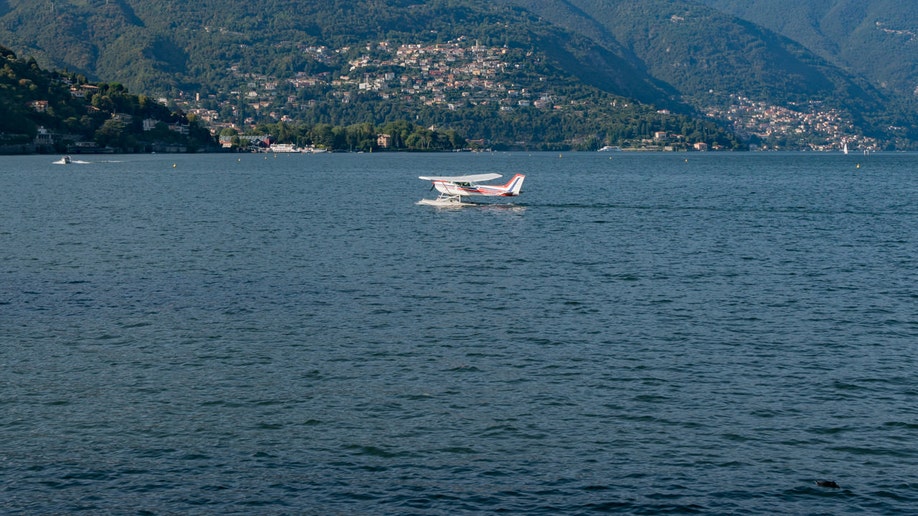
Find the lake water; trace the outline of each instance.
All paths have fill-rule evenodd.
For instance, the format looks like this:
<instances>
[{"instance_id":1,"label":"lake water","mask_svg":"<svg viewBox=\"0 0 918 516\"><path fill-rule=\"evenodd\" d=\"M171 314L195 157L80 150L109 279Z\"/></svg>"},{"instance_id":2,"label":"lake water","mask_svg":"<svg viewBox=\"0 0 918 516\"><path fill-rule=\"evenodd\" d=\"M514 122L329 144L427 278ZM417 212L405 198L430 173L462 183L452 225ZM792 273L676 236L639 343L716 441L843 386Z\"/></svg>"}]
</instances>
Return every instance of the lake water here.
<instances>
[{"instance_id":1,"label":"lake water","mask_svg":"<svg viewBox=\"0 0 918 516\"><path fill-rule=\"evenodd\" d=\"M497 153L416 155L399 154L140 156L89 156L84 164L54 165L57 156L0 157L0 512L8 514L380 514L659 512L836 514L916 512L918 504L918 155ZM444 210L414 204L436 194L417 175L493 172L528 174L515 204Z\"/></svg>"}]
</instances>

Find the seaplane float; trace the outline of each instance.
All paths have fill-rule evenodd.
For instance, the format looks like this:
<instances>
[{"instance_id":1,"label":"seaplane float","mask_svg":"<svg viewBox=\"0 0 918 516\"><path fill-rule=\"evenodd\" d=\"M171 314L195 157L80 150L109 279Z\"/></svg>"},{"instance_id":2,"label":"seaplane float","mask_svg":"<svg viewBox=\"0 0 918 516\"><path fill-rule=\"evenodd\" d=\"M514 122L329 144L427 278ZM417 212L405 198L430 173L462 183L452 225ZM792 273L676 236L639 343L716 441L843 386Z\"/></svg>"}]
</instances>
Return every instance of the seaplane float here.
<instances>
[{"instance_id":1,"label":"seaplane float","mask_svg":"<svg viewBox=\"0 0 918 516\"><path fill-rule=\"evenodd\" d=\"M473 206L477 204L463 201L463 197L478 196L503 197L514 197L519 195L525 178L524 174L516 174L505 185L494 185L478 184L482 182L489 181L502 177L501 174L493 173L459 176L420 176L418 179L432 181L432 189L436 189L441 194L435 199L422 199L416 204L443 207Z\"/></svg>"}]
</instances>

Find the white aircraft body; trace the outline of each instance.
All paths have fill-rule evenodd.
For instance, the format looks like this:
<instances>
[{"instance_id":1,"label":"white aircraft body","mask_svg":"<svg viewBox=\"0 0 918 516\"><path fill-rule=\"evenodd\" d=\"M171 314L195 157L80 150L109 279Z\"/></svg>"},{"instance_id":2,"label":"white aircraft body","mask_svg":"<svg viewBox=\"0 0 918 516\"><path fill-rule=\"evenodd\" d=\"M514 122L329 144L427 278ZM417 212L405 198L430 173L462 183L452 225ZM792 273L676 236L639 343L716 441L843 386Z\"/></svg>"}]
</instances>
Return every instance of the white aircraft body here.
<instances>
[{"instance_id":1,"label":"white aircraft body","mask_svg":"<svg viewBox=\"0 0 918 516\"><path fill-rule=\"evenodd\" d=\"M418 204L446 207L475 205L473 203L463 202L461 197L476 196L489 196L514 197L520 194L525 175L516 173L505 185L488 185L478 184L479 182L488 181L502 177L501 174L493 173L461 176L420 176L419 179L431 181L433 186L440 194L437 199L422 199Z\"/></svg>"}]
</instances>

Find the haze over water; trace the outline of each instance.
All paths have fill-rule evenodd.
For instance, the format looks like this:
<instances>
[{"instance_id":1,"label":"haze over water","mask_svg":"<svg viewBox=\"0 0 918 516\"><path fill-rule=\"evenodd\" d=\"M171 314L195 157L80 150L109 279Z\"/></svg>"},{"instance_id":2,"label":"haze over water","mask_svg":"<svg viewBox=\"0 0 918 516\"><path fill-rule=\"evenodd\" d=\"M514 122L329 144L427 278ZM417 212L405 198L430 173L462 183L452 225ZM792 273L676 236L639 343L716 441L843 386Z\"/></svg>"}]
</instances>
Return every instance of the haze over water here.
<instances>
[{"instance_id":1,"label":"haze over water","mask_svg":"<svg viewBox=\"0 0 918 516\"><path fill-rule=\"evenodd\" d=\"M509 153L505 154L392 154L140 156L85 157L87 164L54 165L50 156L0 157L0 513L443 514L460 512L583 513L913 513L918 496L918 155ZM416 176L495 172L528 174L522 195L511 205L442 210L413 204L437 193Z\"/></svg>"}]
</instances>

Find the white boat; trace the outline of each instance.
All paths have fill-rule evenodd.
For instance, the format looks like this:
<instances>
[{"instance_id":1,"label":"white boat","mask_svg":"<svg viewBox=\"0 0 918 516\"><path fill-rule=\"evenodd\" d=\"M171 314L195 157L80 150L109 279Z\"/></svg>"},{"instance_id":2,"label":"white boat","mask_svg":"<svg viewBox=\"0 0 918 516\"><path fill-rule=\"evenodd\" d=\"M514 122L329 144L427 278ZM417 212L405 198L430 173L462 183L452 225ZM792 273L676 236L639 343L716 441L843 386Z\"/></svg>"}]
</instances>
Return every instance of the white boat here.
<instances>
[{"instance_id":1,"label":"white boat","mask_svg":"<svg viewBox=\"0 0 918 516\"><path fill-rule=\"evenodd\" d=\"M52 163L56 164L71 164L72 160L70 156L63 156L58 160Z\"/></svg>"},{"instance_id":2,"label":"white boat","mask_svg":"<svg viewBox=\"0 0 918 516\"><path fill-rule=\"evenodd\" d=\"M278 153L300 153L304 151L293 144L272 144L269 148L269 152Z\"/></svg>"}]
</instances>

